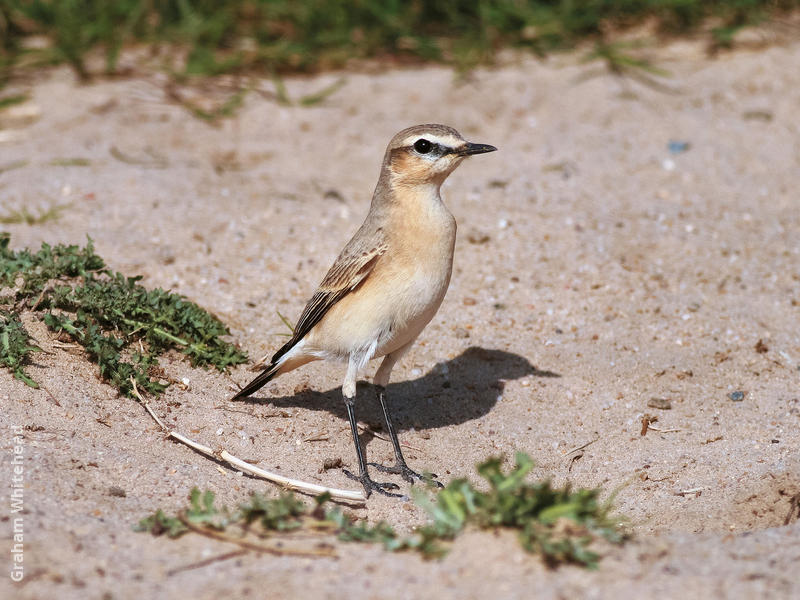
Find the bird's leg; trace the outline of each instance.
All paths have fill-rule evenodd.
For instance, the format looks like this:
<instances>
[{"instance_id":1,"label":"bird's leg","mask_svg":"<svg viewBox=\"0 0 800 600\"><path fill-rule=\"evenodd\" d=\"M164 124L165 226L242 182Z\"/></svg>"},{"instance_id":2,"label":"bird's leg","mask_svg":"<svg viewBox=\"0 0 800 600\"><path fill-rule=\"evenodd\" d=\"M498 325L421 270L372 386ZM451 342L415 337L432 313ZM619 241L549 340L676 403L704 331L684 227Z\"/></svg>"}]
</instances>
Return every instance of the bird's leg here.
<instances>
[{"instance_id":1,"label":"bird's leg","mask_svg":"<svg viewBox=\"0 0 800 600\"><path fill-rule=\"evenodd\" d=\"M357 476L345 469L342 470L346 476L361 483L364 487L367 498L374 491L387 496L400 497L400 494L389 493L386 489L398 489L399 485L392 483L379 483L372 480L369 476L363 450L359 438L354 408L356 391L357 362L352 360L342 387L343 396L359 463L359 475Z\"/></svg>"},{"instance_id":2,"label":"bird's leg","mask_svg":"<svg viewBox=\"0 0 800 600\"><path fill-rule=\"evenodd\" d=\"M438 477L434 474L431 474L427 477L416 472L409 468L406 463L402 453L400 443L391 419L387 405L386 398L386 392L384 386L376 385L375 387L390 437L394 448L395 458L395 464L389 467L375 463L368 463L382 472L402 475L403 480L414 483L414 479L433 483L439 487L444 487L441 483L432 478Z\"/></svg>"}]
</instances>

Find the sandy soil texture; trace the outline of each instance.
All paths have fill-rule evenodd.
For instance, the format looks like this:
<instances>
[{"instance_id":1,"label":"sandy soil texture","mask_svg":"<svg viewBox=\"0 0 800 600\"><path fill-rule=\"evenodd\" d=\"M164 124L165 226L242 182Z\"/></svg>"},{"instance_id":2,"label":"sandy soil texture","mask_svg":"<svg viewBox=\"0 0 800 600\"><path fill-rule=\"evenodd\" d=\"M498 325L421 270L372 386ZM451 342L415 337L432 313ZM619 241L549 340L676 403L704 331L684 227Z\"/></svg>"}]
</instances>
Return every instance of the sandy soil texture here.
<instances>
[{"instance_id":1,"label":"sandy soil texture","mask_svg":"<svg viewBox=\"0 0 800 600\"><path fill-rule=\"evenodd\" d=\"M571 56L516 60L458 82L446 68L335 74L286 81L291 98L315 92L344 76L344 86L314 106L285 106L252 91L234 117L211 126L168 98L162 82L152 76L79 85L62 69L27 84L32 96L24 111L0 111L0 212L65 205L60 219L39 225L7 225L14 248L59 242L84 243L87 233L113 268L186 295L221 317L254 361L284 341L278 311L293 319L366 212L385 146L395 132L411 124L440 121L458 128L469 140L497 145L501 151L466 161L444 186L445 200L460 224L455 269L445 304L395 373L390 392L409 463L448 478L474 474L474 465L489 455L524 450L537 460L536 477L612 490L620 486L619 511L630 519L635 538L623 548L611 548L595 573L572 567L550 570L521 550L511 533L474 532L458 539L450 556L434 562L369 546L338 545L336 560L247 555L181 570L232 548L194 535L173 542L130 531L133 523L158 508L179 509L193 485L214 490L230 506L274 485L239 476L164 438L139 405L114 393L79 352L56 344L44 325L26 321L44 350L28 370L56 400L0 372L3 467L0 506L9 507L11 427L24 426L25 580L19 585L9 580L10 520L2 513L0 598L379 598L631 598L787 598L799 596L800 532L796 507L800 486L800 69L800 44L706 58L688 43L661 50L657 61L672 73L663 90L614 77ZM245 383L252 375L243 365L228 376L197 370L173 355L162 363L171 377L190 380L187 390L175 385L152 405L170 426L283 474L339 487L354 485L338 470L320 469L328 458L356 465L339 390L343 367L318 363L278 379L249 402L230 403L232 382ZM413 503L373 496L357 515L408 529L425 518ZM360 418L369 425L382 422L368 385L361 388ZM391 444L370 436L364 438L371 460L390 461ZM643 437L641 420L647 413L658 419Z\"/></svg>"}]
</instances>

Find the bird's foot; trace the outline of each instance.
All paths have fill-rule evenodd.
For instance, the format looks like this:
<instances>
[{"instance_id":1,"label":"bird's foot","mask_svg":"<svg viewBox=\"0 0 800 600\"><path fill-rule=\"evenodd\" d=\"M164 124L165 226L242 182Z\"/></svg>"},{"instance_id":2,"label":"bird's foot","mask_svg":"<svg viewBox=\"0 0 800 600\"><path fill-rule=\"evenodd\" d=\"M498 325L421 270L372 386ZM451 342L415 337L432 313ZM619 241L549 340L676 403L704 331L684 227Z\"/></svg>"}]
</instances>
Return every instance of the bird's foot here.
<instances>
[{"instance_id":1,"label":"bird's foot","mask_svg":"<svg viewBox=\"0 0 800 600\"><path fill-rule=\"evenodd\" d=\"M398 462L392 466L386 466L376 463L367 463L383 473L396 474L400 475L404 480L413 484L417 480L442 488L444 485L435 479L439 476L431 473L421 474L416 472L411 469L403 462Z\"/></svg>"},{"instance_id":2,"label":"bird's foot","mask_svg":"<svg viewBox=\"0 0 800 600\"><path fill-rule=\"evenodd\" d=\"M356 475L345 469L341 469L347 477L353 480L358 481L363 485L367 499L371 494L373 490L385 496L392 497L402 497L402 495L389 492L386 490L390 490L400 489L397 484L389 482L382 483L380 482L376 482L369 477L368 473L365 472L360 475Z\"/></svg>"}]
</instances>

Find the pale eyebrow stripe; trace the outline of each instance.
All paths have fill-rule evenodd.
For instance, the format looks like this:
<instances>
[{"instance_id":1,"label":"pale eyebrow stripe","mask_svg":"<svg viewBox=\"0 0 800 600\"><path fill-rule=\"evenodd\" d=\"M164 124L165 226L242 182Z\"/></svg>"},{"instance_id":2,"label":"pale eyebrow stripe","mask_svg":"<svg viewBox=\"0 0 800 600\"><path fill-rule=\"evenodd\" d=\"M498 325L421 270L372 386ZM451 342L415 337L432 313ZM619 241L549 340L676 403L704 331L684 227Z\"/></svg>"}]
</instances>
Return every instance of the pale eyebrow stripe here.
<instances>
[{"instance_id":1,"label":"pale eyebrow stripe","mask_svg":"<svg viewBox=\"0 0 800 600\"><path fill-rule=\"evenodd\" d=\"M431 142L431 143L450 148L458 145L460 141L448 136L449 137L442 137L434 134L430 135L422 134L415 134L417 135L410 136L403 141L403 145L408 146L413 145L418 139L425 139Z\"/></svg>"}]
</instances>

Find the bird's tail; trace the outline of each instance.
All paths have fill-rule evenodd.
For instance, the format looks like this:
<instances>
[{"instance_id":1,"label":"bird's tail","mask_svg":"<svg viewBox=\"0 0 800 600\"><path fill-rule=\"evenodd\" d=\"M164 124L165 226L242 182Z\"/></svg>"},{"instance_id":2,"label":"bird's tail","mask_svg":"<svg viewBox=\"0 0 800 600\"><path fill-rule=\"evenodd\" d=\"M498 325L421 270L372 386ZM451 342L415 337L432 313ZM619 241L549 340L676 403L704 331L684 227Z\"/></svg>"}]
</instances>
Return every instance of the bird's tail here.
<instances>
[{"instance_id":1,"label":"bird's tail","mask_svg":"<svg viewBox=\"0 0 800 600\"><path fill-rule=\"evenodd\" d=\"M249 396L261 388L277 375L281 365L278 363L273 362L263 371L251 381L242 389L231 398L231 400L235 400Z\"/></svg>"}]
</instances>

